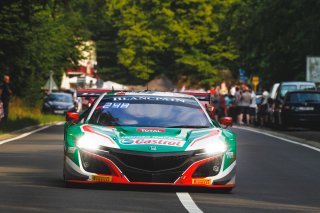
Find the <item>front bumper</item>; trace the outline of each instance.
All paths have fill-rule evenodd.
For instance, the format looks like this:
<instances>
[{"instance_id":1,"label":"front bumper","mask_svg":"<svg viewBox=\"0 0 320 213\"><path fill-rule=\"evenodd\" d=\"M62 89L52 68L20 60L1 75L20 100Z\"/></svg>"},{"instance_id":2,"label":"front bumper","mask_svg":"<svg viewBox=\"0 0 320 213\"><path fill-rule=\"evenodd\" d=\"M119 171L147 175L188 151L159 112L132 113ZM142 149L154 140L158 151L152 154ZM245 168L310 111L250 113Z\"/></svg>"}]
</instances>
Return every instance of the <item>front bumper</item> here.
<instances>
[{"instance_id":1,"label":"front bumper","mask_svg":"<svg viewBox=\"0 0 320 213\"><path fill-rule=\"evenodd\" d=\"M282 113L282 119L283 123L290 125L296 126L300 126L304 125L309 126L313 126L318 124L320 120L320 113Z\"/></svg>"},{"instance_id":2,"label":"front bumper","mask_svg":"<svg viewBox=\"0 0 320 213\"><path fill-rule=\"evenodd\" d=\"M191 151L179 153L150 153L138 152L115 149L101 150L96 152L92 152L84 150L79 150L80 167L75 164L72 160L66 157L65 166L65 180L69 182L80 183L110 183L133 184L173 185L190 186L201 186L217 188L233 188L235 185L235 177L236 161L234 160L232 164L227 169L223 170L224 158L223 154L212 156L200 154L195 151ZM210 171L215 165L215 171Z\"/></svg>"}]
</instances>

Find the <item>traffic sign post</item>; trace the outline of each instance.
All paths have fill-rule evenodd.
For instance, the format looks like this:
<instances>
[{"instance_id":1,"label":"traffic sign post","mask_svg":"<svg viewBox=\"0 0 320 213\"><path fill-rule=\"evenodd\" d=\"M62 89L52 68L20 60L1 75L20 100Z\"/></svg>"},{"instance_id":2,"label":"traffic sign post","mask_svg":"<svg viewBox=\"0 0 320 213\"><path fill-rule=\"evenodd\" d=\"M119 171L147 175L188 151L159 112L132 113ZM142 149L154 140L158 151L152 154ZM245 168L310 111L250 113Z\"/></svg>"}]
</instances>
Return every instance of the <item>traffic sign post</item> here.
<instances>
[{"instance_id":1,"label":"traffic sign post","mask_svg":"<svg viewBox=\"0 0 320 213\"><path fill-rule=\"evenodd\" d=\"M253 76L252 79L253 90L256 92L257 88L257 86L259 83L259 76Z\"/></svg>"}]
</instances>

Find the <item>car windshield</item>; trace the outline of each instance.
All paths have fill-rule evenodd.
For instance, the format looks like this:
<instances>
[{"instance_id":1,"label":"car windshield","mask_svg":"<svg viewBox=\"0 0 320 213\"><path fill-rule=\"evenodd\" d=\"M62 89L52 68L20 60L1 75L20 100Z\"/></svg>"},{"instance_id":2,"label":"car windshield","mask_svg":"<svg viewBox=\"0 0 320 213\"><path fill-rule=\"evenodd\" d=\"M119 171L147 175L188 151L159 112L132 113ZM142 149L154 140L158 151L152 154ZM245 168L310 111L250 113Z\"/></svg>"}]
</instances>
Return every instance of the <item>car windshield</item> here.
<instances>
[{"instance_id":1,"label":"car windshield","mask_svg":"<svg viewBox=\"0 0 320 213\"><path fill-rule=\"evenodd\" d=\"M282 84L281 89L280 93L281 97L284 97L285 95L288 91L292 91L297 90L297 86L295 85L283 85Z\"/></svg>"},{"instance_id":2,"label":"car windshield","mask_svg":"<svg viewBox=\"0 0 320 213\"><path fill-rule=\"evenodd\" d=\"M52 93L48 95L48 99L49 101L64 102L68 103L72 102L72 98L70 94L56 94Z\"/></svg>"},{"instance_id":3,"label":"car windshield","mask_svg":"<svg viewBox=\"0 0 320 213\"><path fill-rule=\"evenodd\" d=\"M288 94L287 100L288 102L293 103L303 103L307 102L312 103L320 103L320 93L293 93L289 95Z\"/></svg>"},{"instance_id":4,"label":"car windshield","mask_svg":"<svg viewBox=\"0 0 320 213\"><path fill-rule=\"evenodd\" d=\"M206 128L211 126L211 125L205 113L200 106L198 102L191 98L172 97L154 96L145 96L141 95L139 96L113 96L102 99L96 108L93 114L89 120L89 123L107 126L128 126L151 127L176 128Z\"/></svg>"}]
</instances>

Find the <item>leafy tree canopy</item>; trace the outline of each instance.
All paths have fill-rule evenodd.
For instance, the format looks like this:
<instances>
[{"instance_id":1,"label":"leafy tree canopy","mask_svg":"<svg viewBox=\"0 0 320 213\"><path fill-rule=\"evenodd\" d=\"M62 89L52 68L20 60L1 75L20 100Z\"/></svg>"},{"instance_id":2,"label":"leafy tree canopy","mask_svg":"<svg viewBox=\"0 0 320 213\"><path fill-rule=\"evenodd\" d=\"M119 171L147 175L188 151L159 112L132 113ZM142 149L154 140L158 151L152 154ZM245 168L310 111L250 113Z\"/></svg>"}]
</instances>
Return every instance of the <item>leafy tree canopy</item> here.
<instances>
[{"instance_id":1,"label":"leafy tree canopy","mask_svg":"<svg viewBox=\"0 0 320 213\"><path fill-rule=\"evenodd\" d=\"M13 91L17 95L25 97L28 103L34 104L36 99L41 97L40 88L49 77L49 73L52 69L56 77L60 77L65 68L76 65L79 58L79 51L76 47L83 41L89 39L89 34L87 30L81 26L81 17L79 13L70 9L71 2L67 1L43 0L3 0L0 4L0 58L1 74L6 73L11 75Z\"/></svg>"},{"instance_id":2,"label":"leafy tree canopy","mask_svg":"<svg viewBox=\"0 0 320 213\"><path fill-rule=\"evenodd\" d=\"M214 83L220 79L219 70L227 67L225 62L234 60L238 56L231 42L226 42L222 37L220 27L220 23L225 19L225 15L234 1L200 0L177 1L165 0L106 0L104 6L99 8L104 8L105 13L99 11L93 20L98 20L106 25L100 25L98 30L96 27L94 32L97 42L98 62L99 72L105 73L106 77L127 83L132 83L133 78L138 83L145 82L156 75L161 74L165 74L176 81L182 76L186 76L191 83L204 86L208 86Z\"/></svg>"}]
</instances>

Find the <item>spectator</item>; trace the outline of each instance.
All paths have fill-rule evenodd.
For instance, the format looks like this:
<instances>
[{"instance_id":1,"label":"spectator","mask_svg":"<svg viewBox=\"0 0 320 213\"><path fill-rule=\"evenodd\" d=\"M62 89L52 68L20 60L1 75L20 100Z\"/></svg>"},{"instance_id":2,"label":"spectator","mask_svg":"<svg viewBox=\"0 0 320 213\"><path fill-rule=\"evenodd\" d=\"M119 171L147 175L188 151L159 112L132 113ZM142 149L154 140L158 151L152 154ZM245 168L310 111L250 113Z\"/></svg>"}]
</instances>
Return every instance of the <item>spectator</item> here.
<instances>
[{"instance_id":1,"label":"spectator","mask_svg":"<svg viewBox=\"0 0 320 213\"><path fill-rule=\"evenodd\" d=\"M3 79L3 83L0 86L0 90L1 100L3 104L3 109L4 115L3 120L7 120L8 119L9 111L9 105L10 97L12 93L12 92L9 86L10 80L10 79L9 75L4 75Z\"/></svg>"},{"instance_id":2,"label":"spectator","mask_svg":"<svg viewBox=\"0 0 320 213\"><path fill-rule=\"evenodd\" d=\"M220 85L220 94L223 95L227 95L228 93L228 89L226 83L226 82L227 81L223 80Z\"/></svg>"},{"instance_id":3,"label":"spectator","mask_svg":"<svg viewBox=\"0 0 320 213\"><path fill-rule=\"evenodd\" d=\"M241 92L239 87L236 87L235 90L234 101L233 114L239 125L242 122L240 121L239 120L240 107L241 103Z\"/></svg>"},{"instance_id":4,"label":"spectator","mask_svg":"<svg viewBox=\"0 0 320 213\"><path fill-rule=\"evenodd\" d=\"M262 94L262 101L258 111L258 114L260 126L265 126L269 121L269 112L272 107L270 104L271 104L269 100L269 95L268 91L264 90Z\"/></svg>"},{"instance_id":5,"label":"spectator","mask_svg":"<svg viewBox=\"0 0 320 213\"><path fill-rule=\"evenodd\" d=\"M225 110L224 114L225 116L229 116L229 111L232 101L232 96L227 94L225 96L224 94L225 104Z\"/></svg>"},{"instance_id":6,"label":"spectator","mask_svg":"<svg viewBox=\"0 0 320 213\"><path fill-rule=\"evenodd\" d=\"M255 123L256 125L257 117L257 110L256 95L254 91L253 91L251 86L249 86L249 88L251 95L251 102L249 106L250 122L250 124L254 125Z\"/></svg>"},{"instance_id":7,"label":"spectator","mask_svg":"<svg viewBox=\"0 0 320 213\"><path fill-rule=\"evenodd\" d=\"M0 101L0 122L1 120L4 116L3 104L1 100Z\"/></svg>"},{"instance_id":8,"label":"spectator","mask_svg":"<svg viewBox=\"0 0 320 213\"><path fill-rule=\"evenodd\" d=\"M238 121L240 125L244 124L243 120L243 116L245 116L245 121L247 125L249 125L250 119L249 108L251 101L251 95L248 87L244 87L244 91L241 95L240 101L239 103L239 107L240 111L238 117Z\"/></svg>"},{"instance_id":9,"label":"spectator","mask_svg":"<svg viewBox=\"0 0 320 213\"><path fill-rule=\"evenodd\" d=\"M215 109L215 113L214 116L215 120L219 121L217 120L225 115L224 114L226 106L224 96L219 94L219 90L216 89L215 92L214 96L212 98L212 102Z\"/></svg>"}]
</instances>

